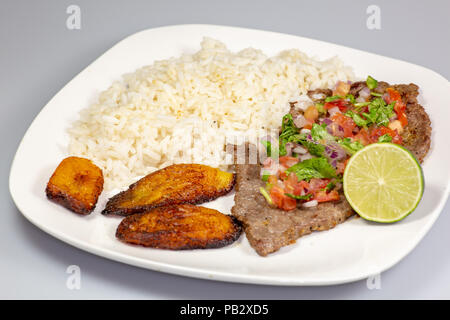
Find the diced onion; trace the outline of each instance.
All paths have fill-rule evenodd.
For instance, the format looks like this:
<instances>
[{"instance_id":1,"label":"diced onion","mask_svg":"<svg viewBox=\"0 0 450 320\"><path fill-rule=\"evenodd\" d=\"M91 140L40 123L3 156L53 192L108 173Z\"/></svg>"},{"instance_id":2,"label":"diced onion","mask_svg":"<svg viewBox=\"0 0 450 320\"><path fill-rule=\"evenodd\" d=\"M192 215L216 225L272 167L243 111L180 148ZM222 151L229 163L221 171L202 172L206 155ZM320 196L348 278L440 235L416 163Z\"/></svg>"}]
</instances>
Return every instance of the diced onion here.
<instances>
[{"instance_id":1,"label":"diced onion","mask_svg":"<svg viewBox=\"0 0 450 320\"><path fill-rule=\"evenodd\" d=\"M314 207L318 205L318 201L316 200L312 200L307 202L306 202L302 204L302 206L307 208Z\"/></svg>"},{"instance_id":2,"label":"diced onion","mask_svg":"<svg viewBox=\"0 0 450 320\"><path fill-rule=\"evenodd\" d=\"M338 107L334 107L328 110L328 111L330 115L331 116L335 115L337 113L341 113Z\"/></svg>"},{"instance_id":3,"label":"diced onion","mask_svg":"<svg viewBox=\"0 0 450 320\"><path fill-rule=\"evenodd\" d=\"M312 131L310 129L301 129L300 133L308 134Z\"/></svg>"},{"instance_id":4,"label":"diced onion","mask_svg":"<svg viewBox=\"0 0 450 320\"><path fill-rule=\"evenodd\" d=\"M296 107L304 111L311 105L313 104L313 101L308 97L310 96L306 95L307 94L303 95L298 98L296 104L295 102L295 107Z\"/></svg>"},{"instance_id":5,"label":"diced onion","mask_svg":"<svg viewBox=\"0 0 450 320\"><path fill-rule=\"evenodd\" d=\"M306 154L307 152L307 151L304 147L300 146L297 146L293 148L292 151L298 154Z\"/></svg>"},{"instance_id":6,"label":"diced onion","mask_svg":"<svg viewBox=\"0 0 450 320\"><path fill-rule=\"evenodd\" d=\"M368 87L364 87L363 89L359 91L359 97L357 98L357 102L365 102L370 95L370 89ZM361 100L363 101L359 101L359 99Z\"/></svg>"},{"instance_id":7,"label":"diced onion","mask_svg":"<svg viewBox=\"0 0 450 320\"><path fill-rule=\"evenodd\" d=\"M316 93L312 95L312 98L315 100L321 100L326 98L326 95L323 93Z\"/></svg>"},{"instance_id":8,"label":"diced onion","mask_svg":"<svg viewBox=\"0 0 450 320\"><path fill-rule=\"evenodd\" d=\"M301 128L302 128L306 125L307 121L303 115L298 115L293 121L296 127Z\"/></svg>"},{"instance_id":9,"label":"diced onion","mask_svg":"<svg viewBox=\"0 0 450 320\"><path fill-rule=\"evenodd\" d=\"M302 161L307 160L312 158L312 155L308 153L304 154L299 156L300 161Z\"/></svg>"}]
</instances>

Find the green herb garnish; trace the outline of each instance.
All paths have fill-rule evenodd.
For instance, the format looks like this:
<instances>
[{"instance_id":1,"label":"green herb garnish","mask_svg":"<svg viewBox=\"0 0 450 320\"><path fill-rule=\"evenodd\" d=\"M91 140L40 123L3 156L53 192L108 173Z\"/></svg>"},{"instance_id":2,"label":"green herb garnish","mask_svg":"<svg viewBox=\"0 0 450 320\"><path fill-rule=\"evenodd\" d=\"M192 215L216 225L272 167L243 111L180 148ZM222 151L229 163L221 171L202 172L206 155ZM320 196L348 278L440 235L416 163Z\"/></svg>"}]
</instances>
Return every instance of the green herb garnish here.
<instances>
[{"instance_id":1,"label":"green herb garnish","mask_svg":"<svg viewBox=\"0 0 450 320\"><path fill-rule=\"evenodd\" d=\"M316 103L315 106L319 113L324 114L326 113L326 111L324 107L324 104L320 103Z\"/></svg>"},{"instance_id":2,"label":"green herb garnish","mask_svg":"<svg viewBox=\"0 0 450 320\"><path fill-rule=\"evenodd\" d=\"M345 98L348 99L349 99L349 101L353 104L355 104L355 97L351 94L347 94Z\"/></svg>"},{"instance_id":3,"label":"green herb garnish","mask_svg":"<svg viewBox=\"0 0 450 320\"><path fill-rule=\"evenodd\" d=\"M376 88L378 84L378 81L373 78L369 75L367 78L366 83L369 89L372 90Z\"/></svg>"},{"instance_id":4,"label":"green herb garnish","mask_svg":"<svg viewBox=\"0 0 450 320\"><path fill-rule=\"evenodd\" d=\"M325 102L330 102L335 101L343 98L341 97L343 96L334 95L336 96L332 96L325 98Z\"/></svg>"},{"instance_id":5,"label":"green herb garnish","mask_svg":"<svg viewBox=\"0 0 450 320\"><path fill-rule=\"evenodd\" d=\"M353 141L349 138L343 138L343 139L338 141L339 145L350 155L352 155L364 147L359 141Z\"/></svg>"},{"instance_id":6,"label":"green herb garnish","mask_svg":"<svg viewBox=\"0 0 450 320\"><path fill-rule=\"evenodd\" d=\"M262 187L261 186L259 190L260 192L264 197L269 204L269 205L273 205L273 202L269 194L266 189L265 189Z\"/></svg>"},{"instance_id":7,"label":"green herb garnish","mask_svg":"<svg viewBox=\"0 0 450 320\"><path fill-rule=\"evenodd\" d=\"M309 200L312 196L312 194L308 194L300 196L297 196L289 193L285 193L285 195L291 198L299 200Z\"/></svg>"},{"instance_id":8,"label":"green herb garnish","mask_svg":"<svg viewBox=\"0 0 450 320\"><path fill-rule=\"evenodd\" d=\"M335 182L331 181L330 184L329 182L325 188L325 191L330 191L335 188L336 184Z\"/></svg>"},{"instance_id":9,"label":"green herb garnish","mask_svg":"<svg viewBox=\"0 0 450 320\"><path fill-rule=\"evenodd\" d=\"M380 136L378 140L378 142L382 143L385 142L390 142L392 141L392 137L390 135L386 134L385 134L381 136Z\"/></svg>"},{"instance_id":10,"label":"green herb garnish","mask_svg":"<svg viewBox=\"0 0 450 320\"><path fill-rule=\"evenodd\" d=\"M308 181L312 178L334 178L338 176L334 168L328 161L324 156L319 158L314 158L305 160L294 165L286 170L286 173L294 172L296 174L299 181L304 180Z\"/></svg>"},{"instance_id":11,"label":"green herb garnish","mask_svg":"<svg viewBox=\"0 0 450 320\"><path fill-rule=\"evenodd\" d=\"M293 135L297 135L299 131L297 127L295 125L291 114L287 114L283 117L282 122L282 127L281 132L279 138L279 155L284 157L287 153L286 148L286 144L290 139Z\"/></svg>"},{"instance_id":12,"label":"green herb garnish","mask_svg":"<svg viewBox=\"0 0 450 320\"><path fill-rule=\"evenodd\" d=\"M335 141L335 137L328 133L327 128L326 130L326 125L325 123L321 125L313 123L311 130L311 134L312 138L318 141L322 140L331 141Z\"/></svg>"}]
</instances>

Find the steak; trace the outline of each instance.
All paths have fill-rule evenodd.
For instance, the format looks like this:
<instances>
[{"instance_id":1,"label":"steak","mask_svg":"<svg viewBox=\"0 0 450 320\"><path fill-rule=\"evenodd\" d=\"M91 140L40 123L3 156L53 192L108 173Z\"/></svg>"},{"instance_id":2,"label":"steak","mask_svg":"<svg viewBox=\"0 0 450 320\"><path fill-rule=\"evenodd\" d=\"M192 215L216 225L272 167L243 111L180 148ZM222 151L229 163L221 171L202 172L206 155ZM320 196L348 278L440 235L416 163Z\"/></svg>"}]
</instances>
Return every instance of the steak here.
<instances>
[{"instance_id":1,"label":"steak","mask_svg":"<svg viewBox=\"0 0 450 320\"><path fill-rule=\"evenodd\" d=\"M341 192L339 201L320 203L315 207L309 208L298 208L291 211L286 211L270 207L258 189L266 185L261 179L260 174L261 166L257 164L247 164L235 164L237 178L235 188L235 204L232 209L232 213L243 225L248 241L259 255L264 256L277 251L282 247L295 243L297 239L314 231L328 230L345 221L355 213ZM388 83L379 81L375 91L383 95L388 87L392 87L400 93L406 105L406 113L408 124L402 133L403 145L413 153L421 163L429 150L431 141L431 123L429 117L422 106L417 102L418 86L414 84L389 85ZM309 90L308 95L315 102L324 102L323 96L330 96L333 92L328 89ZM357 97L360 90L367 86L365 82L356 82L351 85L350 93ZM291 114L296 115L295 105L291 104ZM251 148L255 148L254 144L249 146Z\"/></svg>"},{"instance_id":2,"label":"steak","mask_svg":"<svg viewBox=\"0 0 450 320\"><path fill-rule=\"evenodd\" d=\"M418 103L417 99L419 87L415 84L405 84L391 85L385 82L379 81L377 87L373 91L382 94L386 93L386 89L390 87L398 91L402 95L402 100L406 105L406 115L408 120L408 124L401 135L403 139L403 146L413 153L420 163L422 163L430 148L431 142L431 133L432 131L430 118L422 106ZM367 86L365 82L362 81L353 83L349 93L357 97L360 90L361 90Z\"/></svg>"},{"instance_id":3,"label":"steak","mask_svg":"<svg viewBox=\"0 0 450 320\"><path fill-rule=\"evenodd\" d=\"M239 164L235 166L237 177L235 199L235 204L232 209L232 213L243 225L248 240L251 245L259 255L265 256L278 250L282 247L296 242L299 237L306 235L314 231L328 230L343 222L354 213L349 204L341 194L341 201L322 203L316 207L310 208L300 208L290 211L285 211L278 209L269 207L265 199L258 189L266 184L260 179L260 165L256 164Z\"/></svg>"}]
</instances>

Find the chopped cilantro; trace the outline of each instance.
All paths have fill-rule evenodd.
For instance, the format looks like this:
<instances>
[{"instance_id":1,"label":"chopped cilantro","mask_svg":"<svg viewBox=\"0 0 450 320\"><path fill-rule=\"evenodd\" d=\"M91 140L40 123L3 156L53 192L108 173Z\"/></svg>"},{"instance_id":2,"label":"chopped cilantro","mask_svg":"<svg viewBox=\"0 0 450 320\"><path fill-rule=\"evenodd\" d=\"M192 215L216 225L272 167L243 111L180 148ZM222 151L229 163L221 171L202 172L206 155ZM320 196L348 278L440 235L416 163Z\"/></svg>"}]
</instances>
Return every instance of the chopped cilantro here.
<instances>
[{"instance_id":1,"label":"chopped cilantro","mask_svg":"<svg viewBox=\"0 0 450 320\"><path fill-rule=\"evenodd\" d=\"M308 194L300 196L297 196L289 193L285 193L285 195L291 198L299 200L309 200L312 196L312 194Z\"/></svg>"},{"instance_id":2,"label":"chopped cilantro","mask_svg":"<svg viewBox=\"0 0 450 320\"><path fill-rule=\"evenodd\" d=\"M341 97L343 96L334 95L336 96L331 96L326 98L325 101L326 102L330 102L335 101L343 98Z\"/></svg>"},{"instance_id":3,"label":"chopped cilantro","mask_svg":"<svg viewBox=\"0 0 450 320\"><path fill-rule=\"evenodd\" d=\"M262 180L265 182L267 182L270 175L270 173L266 171L264 171L262 175Z\"/></svg>"},{"instance_id":4,"label":"chopped cilantro","mask_svg":"<svg viewBox=\"0 0 450 320\"><path fill-rule=\"evenodd\" d=\"M351 118L352 118L356 125L360 127L364 127L367 126L368 122L368 121L364 119L358 114L350 110L345 113L345 115Z\"/></svg>"},{"instance_id":5,"label":"chopped cilantro","mask_svg":"<svg viewBox=\"0 0 450 320\"><path fill-rule=\"evenodd\" d=\"M286 143L289 142L290 138L294 135L298 134L298 129L295 125L291 114L287 114L283 117L282 122L282 126L281 133L279 137L279 155L284 157L287 153L286 148Z\"/></svg>"},{"instance_id":6,"label":"chopped cilantro","mask_svg":"<svg viewBox=\"0 0 450 320\"><path fill-rule=\"evenodd\" d=\"M329 182L325 188L326 191L330 191L335 188L336 184L335 182L331 181L330 184Z\"/></svg>"},{"instance_id":7,"label":"chopped cilantro","mask_svg":"<svg viewBox=\"0 0 450 320\"><path fill-rule=\"evenodd\" d=\"M294 165L286 170L286 173L294 172L297 176L298 180L308 180L308 181L312 178L335 178L337 175L335 170L333 166L329 163L327 159L323 157L318 158L313 158L305 160Z\"/></svg>"},{"instance_id":8,"label":"chopped cilantro","mask_svg":"<svg viewBox=\"0 0 450 320\"><path fill-rule=\"evenodd\" d=\"M320 103L316 103L316 105L315 106L319 113L324 114L326 113L326 110L324 108L324 104Z\"/></svg>"},{"instance_id":9,"label":"chopped cilantro","mask_svg":"<svg viewBox=\"0 0 450 320\"><path fill-rule=\"evenodd\" d=\"M355 97L351 94L347 94L345 98L348 99L349 99L349 100L353 105L355 102Z\"/></svg>"},{"instance_id":10,"label":"chopped cilantro","mask_svg":"<svg viewBox=\"0 0 450 320\"><path fill-rule=\"evenodd\" d=\"M373 90L374 89L378 86L378 81L373 78L369 75L367 78L366 83L369 89Z\"/></svg>"},{"instance_id":11,"label":"chopped cilantro","mask_svg":"<svg viewBox=\"0 0 450 320\"><path fill-rule=\"evenodd\" d=\"M359 141L353 141L349 138L343 138L343 139L338 141L339 145L349 154L352 155L364 147Z\"/></svg>"},{"instance_id":12,"label":"chopped cilantro","mask_svg":"<svg viewBox=\"0 0 450 320\"><path fill-rule=\"evenodd\" d=\"M392 137L390 135L386 134L385 134L381 136L380 136L378 140L378 142L390 142L392 141Z\"/></svg>"},{"instance_id":13,"label":"chopped cilantro","mask_svg":"<svg viewBox=\"0 0 450 320\"><path fill-rule=\"evenodd\" d=\"M262 142L261 140L261 142L266 149L267 156L270 157L271 157L272 151L271 153L272 149L271 151L272 147L272 145L270 141L263 140Z\"/></svg>"},{"instance_id":14,"label":"chopped cilantro","mask_svg":"<svg viewBox=\"0 0 450 320\"><path fill-rule=\"evenodd\" d=\"M311 130L311 137L317 141L323 140L332 141L336 140L335 139L335 137L328 133L327 128L326 130L326 125L325 123L321 125L313 123Z\"/></svg>"},{"instance_id":15,"label":"chopped cilantro","mask_svg":"<svg viewBox=\"0 0 450 320\"><path fill-rule=\"evenodd\" d=\"M382 98L377 97L370 102L363 104L369 106L368 112L361 113L362 115L350 110L345 113L345 115L353 119L357 126L362 127L366 127L372 124L386 126L389 124L389 120L395 112L393 110L395 102L387 105ZM362 106L362 104L355 104L355 106Z\"/></svg>"}]
</instances>

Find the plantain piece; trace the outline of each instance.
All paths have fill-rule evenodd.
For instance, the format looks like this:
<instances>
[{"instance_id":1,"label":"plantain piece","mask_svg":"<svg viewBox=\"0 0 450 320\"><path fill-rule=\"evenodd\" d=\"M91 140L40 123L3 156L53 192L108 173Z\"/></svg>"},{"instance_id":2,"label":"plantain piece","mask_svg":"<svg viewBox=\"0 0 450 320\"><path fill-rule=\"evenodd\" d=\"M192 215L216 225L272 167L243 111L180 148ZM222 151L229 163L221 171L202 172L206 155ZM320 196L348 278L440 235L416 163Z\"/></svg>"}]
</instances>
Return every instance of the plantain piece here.
<instances>
[{"instance_id":1,"label":"plantain piece","mask_svg":"<svg viewBox=\"0 0 450 320\"><path fill-rule=\"evenodd\" d=\"M102 191L104 182L102 170L88 159L77 157L67 157L58 166L51 177L46 188L46 194L48 199L57 203L78 214L86 215L92 212L96 205L98 198Z\"/></svg>"},{"instance_id":2,"label":"plantain piece","mask_svg":"<svg viewBox=\"0 0 450 320\"><path fill-rule=\"evenodd\" d=\"M108 215L112 214L125 216L146 211L152 208L163 206L174 205L186 203L197 204L203 203L217 198L231 191L235 183L235 175L221 170L204 165L196 164L175 164L152 173L146 176L130 186L129 189L118 194L109 199L102 213Z\"/></svg>"},{"instance_id":3,"label":"plantain piece","mask_svg":"<svg viewBox=\"0 0 450 320\"><path fill-rule=\"evenodd\" d=\"M120 240L126 243L162 249L179 250L195 249L218 248L231 244L238 239L242 231L241 226L237 219L232 216L223 214L216 210L190 204L184 204L175 206L158 207L142 213L132 215L124 218L117 228L116 237Z\"/></svg>"}]
</instances>

